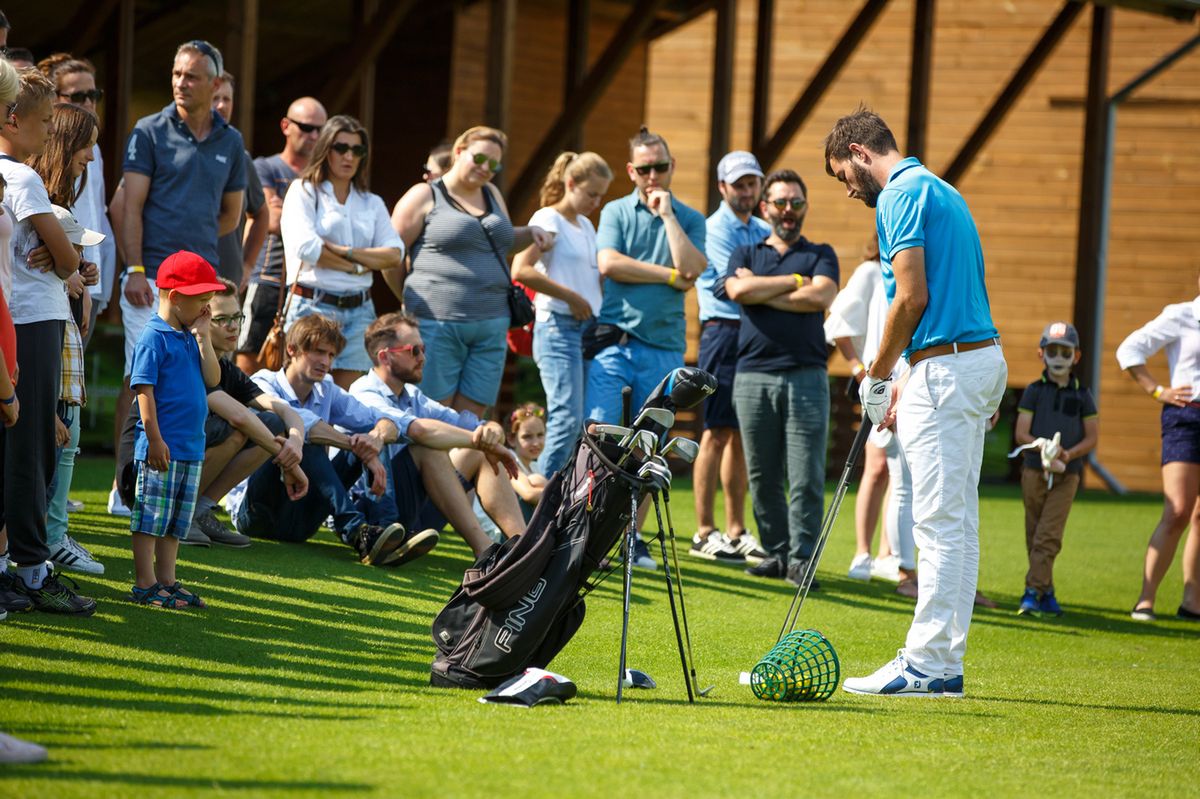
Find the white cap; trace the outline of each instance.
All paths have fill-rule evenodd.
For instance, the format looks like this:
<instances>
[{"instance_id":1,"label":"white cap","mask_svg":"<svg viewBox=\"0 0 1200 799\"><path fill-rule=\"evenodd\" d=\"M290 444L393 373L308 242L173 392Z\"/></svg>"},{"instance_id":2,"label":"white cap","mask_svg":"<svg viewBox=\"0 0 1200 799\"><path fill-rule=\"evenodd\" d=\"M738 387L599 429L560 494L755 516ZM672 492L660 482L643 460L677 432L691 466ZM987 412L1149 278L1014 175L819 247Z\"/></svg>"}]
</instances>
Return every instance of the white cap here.
<instances>
[{"instance_id":1,"label":"white cap","mask_svg":"<svg viewBox=\"0 0 1200 799\"><path fill-rule=\"evenodd\" d=\"M68 209L58 205L52 205L52 210L70 241L73 245L86 247L98 245L105 240L106 235L83 227Z\"/></svg>"}]
</instances>

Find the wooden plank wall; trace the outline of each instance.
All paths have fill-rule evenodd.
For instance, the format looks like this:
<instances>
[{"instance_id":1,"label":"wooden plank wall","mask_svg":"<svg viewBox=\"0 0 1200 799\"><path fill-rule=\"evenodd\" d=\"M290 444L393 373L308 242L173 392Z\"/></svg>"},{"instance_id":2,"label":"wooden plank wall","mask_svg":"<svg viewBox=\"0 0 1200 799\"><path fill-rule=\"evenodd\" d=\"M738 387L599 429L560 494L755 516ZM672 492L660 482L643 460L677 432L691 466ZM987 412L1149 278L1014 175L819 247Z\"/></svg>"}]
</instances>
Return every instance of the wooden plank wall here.
<instances>
[{"instance_id":1,"label":"wooden plank wall","mask_svg":"<svg viewBox=\"0 0 1200 799\"><path fill-rule=\"evenodd\" d=\"M1193 221L1200 187L1200 57L1194 52L1146 87L1120 113L1116 137L1102 379L1099 396L1103 423L1099 459L1131 489L1160 491L1158 407L1115 364L1114 349L1129 332L1157 315L1165 304L1194 298L1200 265L1200 226ZM1071 317L1090 10L1081 17L958 186L971 206L982 236L994 315L1005 342L1012 387L1021 387L1039 376L1036 343L1046 321ZM805 234L838 248L844 283L860 260L865 239L873 233L873 211L846 199L838 184L823 173L823 138L836 118L864 102L882 115L900 138L904 133L913 2L894 0L779 161L804 175L811 195ZM1056 0L938 0L927 164L936 172L943 170L1061 4ZM709 13L654 43L650 49L646 116L651 127L667 137L679 164L673 187L684 201L702 208L706 192L709 100L715 15ZM782 118L856 12L860 3L843 0L778 0L771 110L772 126ZM1141 13L1117 11L1114 18L1110 92L1118 88L1196 32L1196 27ZM739 0L732 146L749 148L756 1ZM1163 383L1167 378L1165 357L1160 354L1149 365Z\"/></svg>"}]
</instances>

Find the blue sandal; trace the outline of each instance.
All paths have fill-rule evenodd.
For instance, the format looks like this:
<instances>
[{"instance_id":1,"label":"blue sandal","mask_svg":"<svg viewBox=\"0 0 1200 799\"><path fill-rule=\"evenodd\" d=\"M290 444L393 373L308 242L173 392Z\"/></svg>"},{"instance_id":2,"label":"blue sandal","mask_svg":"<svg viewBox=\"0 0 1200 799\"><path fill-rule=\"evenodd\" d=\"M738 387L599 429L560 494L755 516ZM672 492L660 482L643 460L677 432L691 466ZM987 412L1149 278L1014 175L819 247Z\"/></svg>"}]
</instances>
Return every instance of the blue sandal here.
<instances>
[{"instance_id":1,"label":"blue sandal","mask_svg":"<svg viewBox=\"0 0 1200 799\"><path fill-rule=\"evenodd\" d=\"M197 594L186 590L178 580L173 585L160 587L167 591L176 602L185 606L189 606L203 609L207 607L203 599Z\"/></svg>"},{"instance_id":2,"label":"blue sandal","mask_svg":"<svg viewBox=\"0 0 1200 799\"><path fill-rule=\"evenodd\" d=\"M159 583L155 584L147 588L142 588L136 585L132 586L130 600L138 604L165 609L181 609L184 603L173 592L166 596L160 596L158 592L168 590Z\"/></svg>"}]
</instances>

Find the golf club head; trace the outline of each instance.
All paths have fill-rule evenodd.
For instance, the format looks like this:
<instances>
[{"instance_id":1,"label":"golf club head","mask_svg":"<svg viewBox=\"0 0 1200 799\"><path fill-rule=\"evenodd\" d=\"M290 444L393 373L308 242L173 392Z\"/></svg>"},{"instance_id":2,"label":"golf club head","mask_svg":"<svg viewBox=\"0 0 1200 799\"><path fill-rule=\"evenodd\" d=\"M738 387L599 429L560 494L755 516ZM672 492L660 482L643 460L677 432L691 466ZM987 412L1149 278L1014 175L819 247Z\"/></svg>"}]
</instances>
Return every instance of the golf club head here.
<instances>
[{"instance_id":1,"label":"golf club head","mask_svg":"<svg viewBox=\"0 0 1200 799\"><path fill-rule=\"evenodd\" d=\"M681 437L676 437L669 440L660 453L665 456L674 456L688 463L694 462L699 453L699 444L692 440Z\"/></svg>"},{"instance_id":2,"label":"golf club head","mask_svg":"<svg viewBox=\"0 0 1200 799\"><path fill-rule=\"evenodd\" d=\"M635 430L651 432L659 443L664 442L675 421L675 414L666 408L650 407L644 407L632 425Z\"/></svg>"},{"instance_id":3,"label":"golf club head","mask_svg":"<svg viewBox=\"0 0 1200 799\"><path fill-rule=\"evenodd\" d=\"M618 441L623 440L633 432L632 428L620 425L602 424L598 423L591 426L592 434L598 437L609 438Z\"/></svg>"},{"instance_id":4,"label":"golf club head","mask_svg":"<svg viewBox=\"0 0 1200 799\"><path fill-rule=\"evenodd\" d=\"M715 392L717 387L716 377L703 370L695 367L680 367L667 374L651 393L642 407L663 407L673 411L693 407Z\"/></svg>"},{"instance_id":5,"label":"golf club head","mask_svg":"<svg viewBox=\"0 0 1200 799\"><path fill-rule=\"evenodd\" d=\"M626 669L625 673L624 686L633 688L644 689L653 689L658 686L651 676L644 672L634 669Z\"/></svg>"}]
</instances>

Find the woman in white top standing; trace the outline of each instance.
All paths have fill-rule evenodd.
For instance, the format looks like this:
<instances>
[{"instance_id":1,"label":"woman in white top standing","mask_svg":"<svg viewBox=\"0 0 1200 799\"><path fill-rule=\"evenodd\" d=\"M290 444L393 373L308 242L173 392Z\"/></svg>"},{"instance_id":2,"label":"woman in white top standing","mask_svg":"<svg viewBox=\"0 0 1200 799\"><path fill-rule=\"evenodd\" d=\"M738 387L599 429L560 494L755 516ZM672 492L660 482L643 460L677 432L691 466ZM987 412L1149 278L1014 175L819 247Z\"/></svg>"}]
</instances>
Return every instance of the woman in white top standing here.
<instances>
[{"instance_id":1,"label":"woman in white top standing","mask_svg":"<svg viewBox=\"0 0 1200 799\"><path fill-rule=\"evenodd\" d=\"M1131 613L1133 620L1155 621L1154 605L1158 588L1171 564L1185 529L1191 527L1183 557L1184 590L1176 615L1184 620L1200 621L1200 512L1200 402L1196 399L1200 386L1200 295L1193 301L1167 305L1159 316L1128 336L1117 349L1116 356L1119 364L1149 396L1161 404L1162 468L1164 507L1162 515L1149 541L1145 557L1142 591ZM1146 360L1165 347L1170 377L1168 387L1159 384L1146 366Z\"/></svg>"},{"instance_id":2,"label":"woman in white top standing","mask_svg":"<svg viewBox=\"0 0 1200 799\"><path fill-rule=\"evenodd\" d=\"M370 295L374 273L401 267L405 246L392 227L382 198L366 190L365 177L368 170L369 143L366 130L355 118L340 114L327 121L315 145L308 166L286 192L280 221L289 289L285 328L304 315L320 314L338 321L348 344L333 362L332 374L337 384L344 389L373 366L363 347L364 332L376 315Z\"/></svg>"},{"instance_id":3,"label":"woman in white top standing","mask_svg":"<svg viewBox=\"0 0 1200 799\"><path fill-rule=\"evenodd\" d=\"M541 228L552 236L551 247L539 248L536 243L519 253L513 263L513 278L536 291L533 353L547 398L548 414L545 448L540 461L542 474L551 475L566 464L583 423L585 391L586 387L582 343L583 332L593 324L600 307L602 282L597 263L596 231L588 216L597 209L611 182L612 172L602 157L592 152L564 152L556 159L543 184L540 197L542 207L531 217L529 225Z\"/></svg>"}]
</instances>

